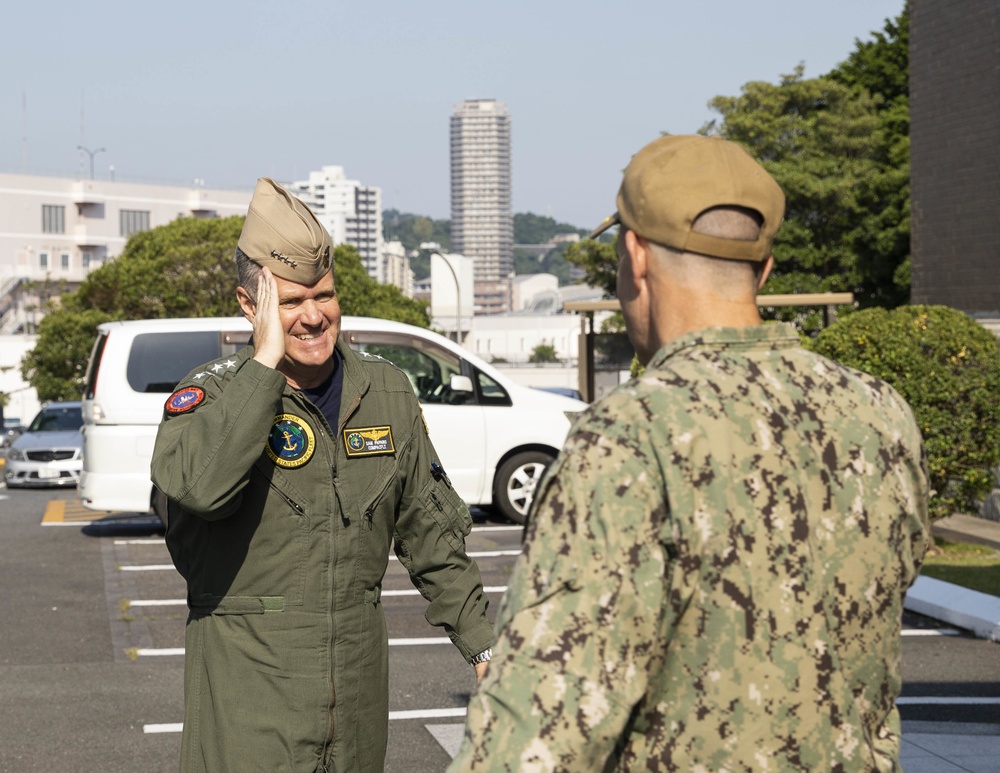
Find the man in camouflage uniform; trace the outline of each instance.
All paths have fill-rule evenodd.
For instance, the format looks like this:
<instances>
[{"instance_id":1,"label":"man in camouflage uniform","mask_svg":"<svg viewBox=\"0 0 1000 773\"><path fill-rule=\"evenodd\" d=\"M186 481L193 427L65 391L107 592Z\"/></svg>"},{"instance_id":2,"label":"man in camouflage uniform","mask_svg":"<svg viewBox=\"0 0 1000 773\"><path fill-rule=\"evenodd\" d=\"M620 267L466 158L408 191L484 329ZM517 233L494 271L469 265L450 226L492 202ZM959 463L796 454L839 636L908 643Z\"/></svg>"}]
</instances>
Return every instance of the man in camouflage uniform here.
<instances>
[{"instance_id":1,"label":"man in camouflage uniform","mask_svg":"<svg viewBox=\"0 0 1000 773\"><path fill-rule=\"evenodd\" d=\"M498 642L489 671L470 704L465 739L451 771L643 770L668 771L898 771L900 630L904 593L915 578L928 543L927 478L921 438L908 406L888 384L803 350L792 326L761 324L755 296L772 266L771 245L785 206L778 184L741 147L717 138L672 136L659 138L635 155L624 174L616 213L593 234L619 223L618 292L631 341L646 370L582 414L537 495L521 556L497 618Z\"/></svg>"},{"instance_id":2,"label":"man in camouflage uniform","mask_svg":"<svg viewBox=\"0 0 1000 773\"><path fill-rule=\"evenodd\" d=\"M233 355L194 369L167 401L152 460L152 480L169 499L166 541L175 565L187 581L190 612L186 628L185 709L181 773L317 772L367 773L383 769L388 724L388 632L379 598L391 548L428 602L427 621L445 628L461 654L482 674L494 638L479 571L464 549L472 518L441 468L406 374L379 357L355 353L339 339L341 315L335 287L329 236L310 210L271 179L259 179L236 250L241 310L254 327L252 344Z\"/></svg>"}]
</instances>

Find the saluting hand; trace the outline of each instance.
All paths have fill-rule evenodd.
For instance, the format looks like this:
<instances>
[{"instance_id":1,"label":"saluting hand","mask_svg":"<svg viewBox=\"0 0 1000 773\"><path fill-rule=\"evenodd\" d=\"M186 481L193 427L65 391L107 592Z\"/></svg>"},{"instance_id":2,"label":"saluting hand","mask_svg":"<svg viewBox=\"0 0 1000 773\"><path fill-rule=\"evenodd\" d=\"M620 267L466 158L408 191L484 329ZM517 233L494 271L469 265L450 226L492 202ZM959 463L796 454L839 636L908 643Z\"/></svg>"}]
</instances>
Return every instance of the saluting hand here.
<instances>
[{"instance_id":1,"label":"saluting hand","mask_svg":"<svg viewBox=\"0 0 1000 773\"><path fill-rule=\"evenodd\" d=\"M254 359L270 368L276 368L285 356L284 333L279 314L277 283L268 267L263 267L258 285L254 316L252 321L255 352Z\"/></svg>"}]
</instances>

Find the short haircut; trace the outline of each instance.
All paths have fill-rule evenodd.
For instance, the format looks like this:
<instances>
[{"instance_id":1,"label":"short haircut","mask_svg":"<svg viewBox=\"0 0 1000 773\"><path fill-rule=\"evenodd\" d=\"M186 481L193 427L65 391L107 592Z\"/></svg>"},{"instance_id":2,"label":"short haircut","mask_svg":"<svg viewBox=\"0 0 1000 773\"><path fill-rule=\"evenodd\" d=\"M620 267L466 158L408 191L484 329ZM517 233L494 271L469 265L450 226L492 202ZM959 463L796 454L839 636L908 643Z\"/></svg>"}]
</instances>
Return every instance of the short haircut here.
<instances>
[{"instance_id":1,"label":"short haircut","mask_svg":"<svg viewBox=\"0 0 1000 773\"><path fill-rule=\"evenodd\" d=\"M670 270L673 276L693 285L709 286L722 295L737 296L755 292L766 261L733 260L678 250L664 245L651 242L655 253ZM727 239L753 241L758 237L763 221L762 217L754 210L736 206L712 207L699 215L692 224L692 231Z\"/></svg>"},{"instance_id":2,"label":"short haircut","mask_svg":"<svg viewBox=\"0 0 1000 773\"><path fill-rule=\"evenodd\" d=\"M238 274L238 284L250 295L251 299L256 299L257 295L258 282L262 274L262 267L251 259L237 246L235 250L235 257Z\"/></svg>"}]
</instances>

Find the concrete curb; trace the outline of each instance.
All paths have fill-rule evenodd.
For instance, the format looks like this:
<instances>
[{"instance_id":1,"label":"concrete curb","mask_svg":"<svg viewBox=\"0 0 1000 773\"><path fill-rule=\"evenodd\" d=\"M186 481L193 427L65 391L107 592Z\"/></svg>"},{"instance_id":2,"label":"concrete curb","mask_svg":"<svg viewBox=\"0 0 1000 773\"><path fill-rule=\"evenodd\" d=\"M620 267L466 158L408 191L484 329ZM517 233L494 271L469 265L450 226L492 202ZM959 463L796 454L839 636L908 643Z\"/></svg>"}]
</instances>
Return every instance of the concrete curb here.
<instances>
[{"instance_id":1,"label":"concrete curb","mask_svg":"<svg viewBox=\"0 0 1000 773\"><path fill-rule=\"evenodd\" d=\"M907 610L968 630L979 637L1000 643L1000 598L929 577L920 576L906 594L904 605Z\"/></svg>"}]
</instances>

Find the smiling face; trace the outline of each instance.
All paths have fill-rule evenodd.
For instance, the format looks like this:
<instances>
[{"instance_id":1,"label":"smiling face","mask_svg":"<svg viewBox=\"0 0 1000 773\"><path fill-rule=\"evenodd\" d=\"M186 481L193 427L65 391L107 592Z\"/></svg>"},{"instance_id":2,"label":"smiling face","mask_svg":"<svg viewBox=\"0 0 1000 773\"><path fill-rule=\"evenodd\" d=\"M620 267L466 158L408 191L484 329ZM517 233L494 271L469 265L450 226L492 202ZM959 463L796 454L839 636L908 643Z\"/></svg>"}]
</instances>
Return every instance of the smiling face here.
<instances>
[{"instance_id":1,"label":"smiling face","mask_svg":"<svg viewBox=\"0 0 1000 773\"><path fill-rule=\"evenodd\" d=\"M278 290L278 311L284 336L285 356L278 368L286 377L292 386L299 388L317 386L332 372L334 347L341 328L341 312L335 289L333 273L329 272L314 285L303 285L275 276Z\"/></svg>"}]
</instances>

